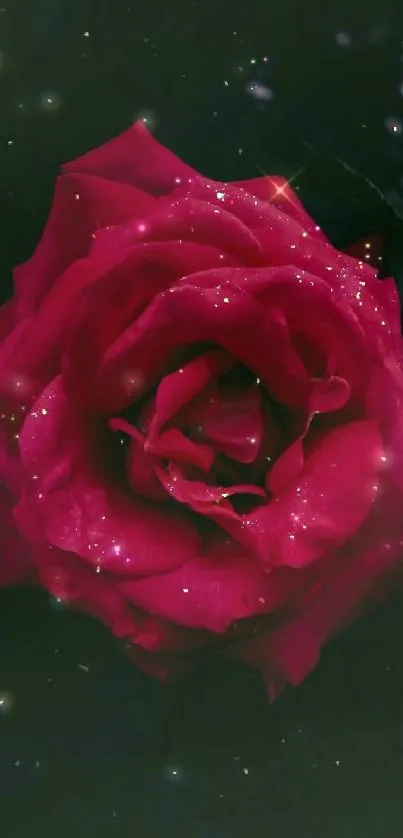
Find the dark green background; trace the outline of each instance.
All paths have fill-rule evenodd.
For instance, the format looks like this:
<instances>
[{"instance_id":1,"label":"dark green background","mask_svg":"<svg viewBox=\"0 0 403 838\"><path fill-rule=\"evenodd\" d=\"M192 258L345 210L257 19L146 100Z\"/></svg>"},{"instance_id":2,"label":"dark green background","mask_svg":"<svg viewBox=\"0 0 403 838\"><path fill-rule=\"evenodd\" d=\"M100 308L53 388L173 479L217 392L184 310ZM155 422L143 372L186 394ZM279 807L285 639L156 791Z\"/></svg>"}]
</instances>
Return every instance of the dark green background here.
<instances>
[{"instance_id":1,"label":"dark green background","mask_svg":"<svg viewBox=\"0 0 403 838\"><path fill-rule=\"evenodd\" d=\"M11 838L59 836L121 836L182 838L399 838L403 833L403 613L400 605L392 605L351 629L327 649L317 670L299 690L289 689L274 706L268 707L259 678L235 666L211 664L183 685L164 690L134 669L102 626L61 610L44 594L13 590L0 592L0 690L13 698L13 706L0 715L0 831ZM11 266L29 256L45 220L58 165L126 128L136 116L147 116L158 137L202 172L223 179L255 176L262 171L291 174L306 160L306 142L339 156L372 180L400 207L403 170L403 12L393 0L325 3L321 0L170 0L0 0L0 162L1 280L4 299L11 288ZM320 177L301 183L303 197L341 240L358 231L369 206L332 193L328 182ZM254 82L273 92L272 99L258 99L249 92ZM382 221L382 207L372 206L366 232Z\"/></svg>"}]
</instances>

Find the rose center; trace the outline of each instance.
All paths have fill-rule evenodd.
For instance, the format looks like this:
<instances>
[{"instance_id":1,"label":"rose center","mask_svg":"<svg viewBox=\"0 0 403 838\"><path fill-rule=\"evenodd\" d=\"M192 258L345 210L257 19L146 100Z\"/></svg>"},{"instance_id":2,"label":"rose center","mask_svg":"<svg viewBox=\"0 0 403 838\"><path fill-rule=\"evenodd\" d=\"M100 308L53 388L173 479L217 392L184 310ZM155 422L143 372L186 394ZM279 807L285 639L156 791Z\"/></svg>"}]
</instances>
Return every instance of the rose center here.
<instances>
[{"instance_id":1,"label":"rose center","mask_svg":"<svg viewBox=\"0 0 403 838\"><path fill-rule=\"evenodd\" d=\"M109 421L111 429L120 433L124 448L126 472L129 485L134 492L155 501L168 501L173 498L192 507L202 504L223 503L238 513L246 512L268 499L267 475L283 444L280 431L280 407L273 403L254 374L223 351L213 349L187 362L162 378L155 391L133 406L122 416Z\"/></svg>"}]
</instances>

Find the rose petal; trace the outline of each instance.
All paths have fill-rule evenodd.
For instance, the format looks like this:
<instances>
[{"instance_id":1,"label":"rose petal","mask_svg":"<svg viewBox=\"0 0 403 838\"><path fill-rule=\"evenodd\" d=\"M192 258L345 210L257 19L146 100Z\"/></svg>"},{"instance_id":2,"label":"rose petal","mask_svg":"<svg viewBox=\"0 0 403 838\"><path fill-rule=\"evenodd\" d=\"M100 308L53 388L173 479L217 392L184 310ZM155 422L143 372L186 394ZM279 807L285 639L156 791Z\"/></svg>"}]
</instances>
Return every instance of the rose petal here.
<instances>
[{"instance_id":1,"label":"rose petal","mask_svg":"<svg viewBox=\"0 0 403 838\"><path fill-rule=\"evenodd\" d=\"M45 522L46 535L50 544L79 555L88 562L120 575L141 575L145 573L156 573L184 562L198 552L198 537L194 527L179 511L165 510L127 494L104 473L106 455L105 448L105 435L100 437L101 456L96 447L98 429L77 415L65 396L60 376L44 391L26 420L20 436L21 457L28 474L35 482L37 503Z\"/></svg>"},{"instance_id":2,"label":"rose petal","mask_svg":"<svg viewBox=\"0 0 403 838\"><path fill-rule=\"evenodd\" d=\"M248 517L255 542L255 547L266 566L286 565L300 568L338 548L354 535L367 516L377 496L382 453L382 440L376 423L371 421L357 421L331 430L307 453L303 472L287 494L277 500L255 510Z\"/></svg>"},{"instance_id":3,"label":"rose petal","mask_svg":"<svg viewBox=\"0 0 403 838\"><path fill-rule=\"evenodd\" d=\"M194 660L192 657L175 654L162 654L153 652L151 653L143 649L137 645L126 646L126 653L129 659L140 669L148 675L166 683L176 680L185 675L194 666Z\"/></svg>"},{"instance_id":4,"label":"rose petal","mask_svg":"<svg viewBox=\"0 0 403 838\"><path fill-rule=\"evenodd\" d=\"M372 367L372 373L367 398L367 411L370 416L379 421L381 430L384 440L384 466L387 477L387 482L393 486L396 500L400 498L400 494L403 490L403 369L400 361L387 361L387 363L374 363Z\"/></svg>"},{"instance_id":5,"label":"rose petal","mask_svg":"<svg viewBox=\"0 0 403 838\"><path fill-rule=\"evenodd\" d=\"M377 233L360 240L345 248L345 252L357 259L363 261L365 260L378 268L377 261L382 258L382 254L385 236L381 233Z\"/></svg>"},{"instance_id":6,"label":"rose petal","mask_svg":"<svg viewBox=\"0 0 403 838\"><path fill-rule=\"evenodd\" d=\"M264 251L267 264L276 266L291 265L303 272L304 270L320 278L334 288L339 287L348 300L350 296L349 289L351 282L357 283L358 279L363 282L374 277L374 271L370 266L358 263L355 259L335 249L328 241L302 229L299 235L293 226L282 223L273 228L264 227L254 232Z\"/></svg>"},{"instance_id":7,"label":"rose petal","mask_svg":"<svg viewBox=\"0 0 403 838\"><path fill-rule=\"evenodd\" d=\"M182 504L189 506L193 511L215 522L249 551L255 549L255 535L250 526L246 526L246 516L238 514L228 499L235 495L241 495L250 496L249 499L257 498L266 499L265 490L253 484L238 484L220 487L209 485L199 480L187 478L178 465L170 463L168 469L156 465L156 472L163 486L171 498Z\"/></svg>"},{"instance_id":8,"label":"rose petal","mask_svg":"<svg viewBox=\"0 0 403 838\"><path fill-rule=\"evenodd\" d=\"M267 176L241 181L237 181L234 185L249 192L264 202L268 202L283 213L299 222L303 230L310 232L310 234L323 241L327 241L325 236L318 226L308 214L287 180L281 177L266 175Z\"/></svg>"},{"instance_id":9,"label":"rose petal","mask_svg":"<svg viewBox=\"0 0 403 838\"><path fill-rule=\"evenodd\" d=\"M98 228L116 224L151 210L154 201L151 197L128 185L119 184L86 175L68 175L60 176L57 181L50 215L42 237L32 257L25 263L16 268L14 273L16 306L19 318L33 313L58 277L76 260L86 256L90 249L92 233Z\"/></svg>"},{"instance_id":10,"label":"rose petal","mask_svg":"<svg viewBox=\"0 0 403 838\"><path fill-rule=\"evenodd\" d=\"M233 363L226 353L218 351L213 351L202 355L186 364L174 373L164 376L157 389L154 412L148 435L150 441L154 440L164 425L189 402L190 402L206 387L208 383L227 371Z\"/></svg>"},{"instance_id":11,"label":"rose petal","mask_svg":"<svg viewBox=\"0 0 403 838\"><path fill-rule=\"evenodd\" d=\"M125 433L130 437L130 443L128 451L126 468L129 485L134 492L146 498L156 501L161 501L166 500L167 496L155 472L155 458L145 451L144 447L145 439L142 433L125 420L119 418L109 420L109 426L114 431Z\"/></svg>"},{"instance_id":12,"label":"rose petal","mask_svg":"<svg viewBox=\"0 0 403 838\"><path fill-rule=\"evenodd\" d=\"M197 648L209 640L208 636L201 632L192 632L141 612L127 600L111 575L96 572L72 554L54 548L50 549L44 536L40 517L28 492L21 496L16 512L16 518L27 542L32 547L32 564L41 582L51 595L67 604L68 606L98 619L106 625L116 637L123 639L153 654L157 652L163 653L180 652Z\"/></svg>"},{"instance_id":13,"label":"rose petal","mask_svg":"<svg viewBox=\"0 0 403 838\"><path fill-rule=\"evenodd\" d=\"M268 472L266 480L267 486L269 491L278 498L290 489L295 484L302 472L304 463L304 454L303 450L302 439L299 438L286 448L286 449L278 458Z\"/></svg>"},{"instance_id":14,"label":"rose petal","mask_svg":"<svg viewBox=\"0 0 403 838\"><path fill-rule=\"evenodd\" d=\"M246 290L264 307L281 311L290 331L291 338L306 335L312 343L320 348L327 362L327 372L330 376L338 376L344 379L355 393L362 393L370 373L369 359L370 353L366 334L349 302L318 277L308 273L299 271L291 266L271 268L246 271L242 269L224 269L218 272L223 285L227 281L240 288Z\"/></svg>"},{"instance_id":15,"label":"rose petal","mask_svg":"<svg viewBox=\"0 0 403 838\"><path fill-rule=\"evenodd\" d=\"M219 252L213 248L176 242L152 243L125 252L124 257L114 254L106 264L103 256L88 262L92 271L93 264L103 266L97 282L88 285L75 304L74 313L69 315L69 330L66 350L63 361L63 376L68 391L86 408L101 410L109 400L106 392L96 388L96 371L108 347L140 314L159 292L174 285L183 276L203 266L207 269L221 264ZM129 369L118 374L119 385L123 390L127 403L132 402L138 388L142 390L144 383L135 363ZM109 409L109 404L105 412L116 413L120 410Z\"/></svg>"},{"instance_id":16,"label":"rose petal","mask_svg":"<svg viewBox=\"0 0 403 838\"><path fill-rule=\"evenodd\" d=\"M15 303L13 299L10 299L0 306L0 339L1 345L16 325L16 318Z\"/></svg>"},{"instance_id":17,"label":"rose petal","mask_svg":"<svg viewBox=\"0 0 403 838\"><path fill-rule=\"evenodd\" d=\"M205 417L200 426L200 432L202 437L212 442L217 450L229 457L243 463L252 463L256 458L261 447L263 439L263 420L260 405L260 393L258 387L250 387L241 397L225 400L220 398L216 410Z\"/></svg>"},{"instance_id":18,"label":"rose petal","mask_svg":"<svg viewBox=\"0 0 403 838\"><path fill-rule=\"evenodd\" d=\"M14 501L10 494L4 487L0 486L0 587L31 581L34 574L33 564L27 543L23 540L16 526L13 513Z\"/></svg>"},{"instance_id":19,"label":"rose petal","mask_svg":"<svg viewBox=\"0 0 403 838\"><path fill-rule=\"evenodd\" d=\"M172 428L159 435L154 442L146 446L156 457L163 459L169 459L185 465L192 466L205 472L209 472L214 462L215 454L214 449L210 446L196 443L189 439L178 429Z\"/></svg>"},{"instance_id":20,"label":"rose petal","mask_svg":"<svg viewBox=\"0 0 403 838\"><path fill-rule=\"evenodd\" d=\"M158 196L168 194L182 181L198 175L195 171L158 142L147 129L143 121L139 120L117 137L63 166L65 172L94 174L121 183L139 187L150 194Z\"/></svg>"},{"instance_id":21,"label":"rose petal","mask_svg":"<svg viewBox=\"0 0 403 838\"><path fill-rule=\"evenodd\" d=\"M269 191L266 186L264 199L260 199L248 189L248 182L241 184L226 183L210 180L203 177L193 179L190 185L186 184L175 190L172 197L176 200L192 200L196 199L226 210L239 219L252 231L263 227L278 228L282 225L286 225L288 231L296 236L309 229L317 236L324 238L322 234L316 232L316 225L309 217L291 189L286 190L286 186L272 187L271 191L273 199L268 198ZM301 227L302 220L305 225Z\"/></svg>"},{"instance_id":22,"label":"rose petal","mask_svg":"<svg viewBox=\"0 0 403 838\"><path fill-rule=\"evenodd\" d=\"M151 614L173 621L177 624L194 628L204 628L221 634L236 620L258 614L267 613L277 608L293 594L299 584L298 574L291 572L276 572L268 575L264 573L254 558L235 545L219 541L215 549L205 555L197 557L174 572L137 580L130 580L119 582L119 587L127 598L139 607Z\"/></svg>"},{"instance_id":23,"label":"rose petal","mask_svg":"<svg viewBox=\"0 0 403 838\"><path fill-rule=\"evenodd\" d=\"M201 341L210 341L222 347L240 360L260 377L274 398L287 404L305 403L309 387L308 377L296 353L290 345L287 326L276 310L261 307L248 293L230 284L222 285L219 271L208 271L192 277L192 284L185 281L168 292L159 294L144 313L124 332L107 352L99 368L98 380L94 382L100 399L104 393L105 409L117 413L131 403L135 394L139 397L162 373L179 348ZM136 369L136 378L144 382L142 390L138 387L127 388L127 376ZM239 329L243 338L239 342Z\"/></svg>"},{"instance_id":24,"label":"rose petal","mask_svg":"<svg viewBox=\"0 0 403 838\"><path fill-rule=\"evenodd\" d=\"M223 258L230 256L233 264L264 265L261 256L261 247L254 234L240 219L228 211L189 197L187 200L161 200L152 214L145 214L141 220L130 221L120 227L119 230L105 231L99 234L99 243L93 252L104 252L106 246L109 250L116 235L122 247L127 248L143 242L162 241L177 241L192 242L202 245L208 244L221 252Z\"/></svg>"},{"instance_id":25,"label":"rose petal","mask_svg":"<svg viewBox=\"0 0 403 838\"><path fill-rule=\"evenodd\" d=\"M0 390L3 395L21 400L37 394L60 370L61 355L66 342L66 332L74 331L71 341L73 350L64 363L67 371L73 360L73 352L78 353L78 369L75 376L76 390L89 367L88 378L92 376L91 367L94 352L100 352L130 320L162 287L185 272L195 258L199 266L200 259L208 265L217 264L218 255L205 248L201 254L178 243L150 245L147 249L133 249L123 255L114 253L77 261L60 276L34 316L23 321L13 330L0 349ZM86 378L82 387L87 393L92 391ZM137 272L139 282L133 283L133 277ZM82 319L85 323L79 331ZM15 392L18 383L19 391Z\"/></svg>"},{"instance_id":26,"label":"rose petal","mask_svg":"<svg viewBox=\"0 0 403 838\"><path fill-rule=\"evenodd\" d=\"M294 685L300 684L317 663L321 646L343 625L359 604L366 601L381 578L389 574L401 557L403 542L397 537L388 542L378 541L374 544L360 549L358 545L343 558L339 557L324 580L322 586L308 606L294 617L270 631L254 637L241 640L233 646L233 651L242 661L260 669L264 675L267 673L269 680L274 670L281 678Z\"/></svg>"},{"instance_id":27,"label":"rose petal","mask_svg":"<svg viewBox=\"0 0 403 838\"><path fill-rule=\"evenodd\" d=\"M350 398L351 390L349 383L343 378L336 376L330 376L328 378L313 382L312 388L308 403L308 408L310 413L324 413L336 411L340 409L346 405Z\"/></svg>"}]
</instances>

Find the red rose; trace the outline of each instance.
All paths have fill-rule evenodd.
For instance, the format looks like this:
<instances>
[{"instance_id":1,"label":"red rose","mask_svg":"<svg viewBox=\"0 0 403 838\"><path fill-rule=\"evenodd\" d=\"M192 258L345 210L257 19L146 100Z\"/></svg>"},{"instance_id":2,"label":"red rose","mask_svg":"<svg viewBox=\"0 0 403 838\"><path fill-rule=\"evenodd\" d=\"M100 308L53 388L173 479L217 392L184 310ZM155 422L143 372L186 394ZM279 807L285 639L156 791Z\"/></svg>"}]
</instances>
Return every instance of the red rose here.
<instances>
[{"instance_id":1,"label":"red rose","mask_svg":"<svg viewBox=\"0 0 403 838\"><path fill-rule=\"evenodd\" d=\"M0 475L8 498L2 507L8 522L12 503L19 535L5 526L3 532L16 549L3 549L3 581L22 578L21 535L32 573L52 594L104 621L118 637L124 638L139 666L162 677L181 671L206 644L260 668L272 696L286 683L298 684L316 663L320 647L378 593L399 558L403 541L403 379L398 297L392 280L379 280L373 267L335 250L308 215L284 179L265 177L238 184L216 183L201 176L159 145L139 122L120 137L63 168L46 231L32 258L15 271L15 296L0 312L0 360L1 410ZM19 562L10 566L9 555L18 555Z\"/></svg>"}]
</instances>

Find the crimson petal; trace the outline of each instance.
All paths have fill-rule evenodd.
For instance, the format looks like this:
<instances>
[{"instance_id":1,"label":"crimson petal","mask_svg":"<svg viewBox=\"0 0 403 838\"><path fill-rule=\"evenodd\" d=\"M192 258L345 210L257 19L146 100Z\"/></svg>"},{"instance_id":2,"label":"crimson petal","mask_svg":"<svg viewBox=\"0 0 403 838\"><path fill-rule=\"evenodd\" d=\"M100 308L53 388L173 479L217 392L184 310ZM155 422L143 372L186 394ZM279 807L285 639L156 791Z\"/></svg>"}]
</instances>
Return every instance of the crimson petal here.
<instances>
[{"instance_id":1,"label":"crimson petal","mask_svg":"<svg viewBox=\"0 0 403 838\"><path fill-rule=\"evenodd\" d=\"M291 595L295 595L297 588L301 583L297 573L283 570L268 574L264 573L255 558L236 545L219 540L213 549L205 555L195 558L176 571L138 580L119 581L119 588L130 601L151 614L193 628L204 628L217 633L224 633L234 621L251 616L267 613L280 607Z\"/></svg>"},{"instance_id":2,"label":"crimson petal","mask_svg":"<svg viewBox=\"0 0 403 838\"><path fill-rule=\"evenodd\" d=\"M139 187L152 195L158 196L168 194L181 182L198 175L194 170L156 140L148 130L142 120L138 120L130 128L111 140L63 166L63 172L94 174L121 183Z\"/></svg>"},{"instance_id":3,"label":"crimson petal","mask_svg":"<svg viewBox=\"0 0 403 838\"><path fill-rule=\"evenodd\" d=\"M382 440L377 423L370 421L356 421L329 431L306 456L305 465L302 473L286 494L262 507L258 508L248 516L255 541L255 548L266 566L287 565L295 567L302 567L337 549L356 533L368 514L377 496L379 485L379 475L382 464Z\"/></svg>"},{"instance_id":4,"label":"crimson petal","mask_svg":"<svg viewBox=\"0 0 403 838\"><path fill-rule=\"evenodd\" d=\"M87 255L90 248L92 234L96 229L119 223L150 211L154 203L152 198L139 190L125 184L119 184L86 175L67 174L61 176L57 181L50 215L43 235L32 257L26 262L16 268L14 274L16 298L16 305L19 317L24 317L35 312L39 304L47 294L58 277L75 261Z\"/></svg>"},{"instance_id":5,"label":"crimson petal","mask_svg":"<svg viewBox=\"0 0 403 838\"><path fill-rule=\"evenodd\" d=\"M26 419L19 439L22 461L29 477L34 480L38 513L44 517L46 533L50 544L78 555L94 566L100 566L119 575L140 575L162 571L182 563L197 553L199 540L196 530L180 511L165 510L134 496L129 496L111 483L110 476L104 474L102 462L96 447L97 425L86 425L84 419L77 414L65 394L60 376L45 390Z\"/></svg>"},{"instance_id":6,"label":"crimson petal","mask_svg":"<svg viewBox=\"0 0 403 838\"><path fill-rule=\"evenodd\" d=\"M298 221L304 231L308 231L312 235L321 240L326 242L326 237L309 215L286 179L278 176L265 175L264 177L255 178L236 182L233 185L245 190L257 197L260 201L269 203L286 215Z\"/></svg>"},{"instance_id":7,"label":"crimson petal","mask_svg":"<svg viewBox=\"0 0 403 838\"><path fill-rule=\"evenodd\" d=\"M273 683L273 674L278 677L280 683L284 681L296 685L300 684L318 662L320 649L349 618L361 604L367 601L381 579L389 574L401 558L403 541L396 536L390 541L378 541L374 544L363 546L356 545L355 550L344 557L337 557L311 602L291 619L281 623L271 631L235 643L232 648L233 654L244 662L260 669L269 686Z\"/></svg>"},{"instance_id":8,"label":"crimson petal","mask_svg":"<svg viewBox=\"0 0 403 838\"><path fill-rule=\"evenodd\" d=\"M214 342L236 357L260 377L268 390L277 400L286 404L305 404L309 390L309 380L305 369L290 343L287 325L278 310L261 307L246 291L231 284L221 282L220 271L209 271L192 277L191 283L186 280L168 292L159 294L141 316L123 332L103 358L94 384L98 392L106 394L109 410L119 412L133 400L133 394L127 386L127 377L133 370L144 383L143 392L151 386L180 348L204 340ZM244 339L239 341L239 329Z\"/></svg>"},{"instance_id":9,"label":"crimson petal","mask_svg":"<svg viewBox=\"0 0 403 838\"><path fill-rule=\"evenodd\" d=\"M128 435L130 439L127 460L127 475L129 484L132 490L142 496L151 500L158 501L166 500L166 493L163 489L155 473L155 458L149 455L144 448L145 439L142 433L125 420L117 418L109 420L109 426L113 431L122 432Z\"/></svg>"},{"instance_id":10,"label":"crimson petal","mask_svg":"<svg viewBox=\"0 0 403 838\"><path fill-rule=\"evenodd\" d=\"M180 278L203 267L209 269L221 264L220 253L213 248L175 241L150 243L121 253L112 252L107 259L101 253L83 265L84 278L87 263L90 275L95 273L96 282L87 282L79 300L76 300L73 314L67 310L69 328L63 360L63 374L65 385L72 396L88 409L118 414L121 405L116 409L109 402L109 393L96 385L96 371L107 349L140 314L160 292L175 285ZM144 382L134 363L129 370L117 374L119 386L125 395L124 406L132 402L142 390ZM59 341L64 328L58 324Z\"/></svg>"},{"instance_id":11,"label":"crimson petal","mask_svg":"<svg viewBox=\"0 0 403 838\"><path fill-rule=\"evenodd\" d=\"M227 456L243 463L252 463L256 458L261 447L263 436L263 420L260 408L260 393L258 387L251 387L238 399L233 398L228 400L220 399L216 410L207 415L200 428L202 436L213 443L216 449Z\"/></svg>"},{"instance_id":12,"label":"crimson petal","mask_svg":"<svg viewBox=\"0 0 403 838\"><path fill-rule=\"evenodd\" d=\"M181 368L173 373L165 376L157 388L155 403L154 414L148 433L149 439L153 440L160 431L163 425L169 421L182 408L196 397L207 385L211 381L228 370L233 363L226 353L218 351L213 351L202 355L186 364Z\"/></svg>"},{"instance_id":13,"label":"crimson petal","mask_svg":"<svg viewBox=\"0 0 403 838\"><path fill-rule=\"evenodd\" d=\"M147 449L157 457L176 461L183 464L192 466L205 472L209 472L214 462L215 454L214 449L210 446L196 443L189 439L178 429L172 428L164 432L157 437L154 442L146 444Z\"/></svg>"}]
</instances>

